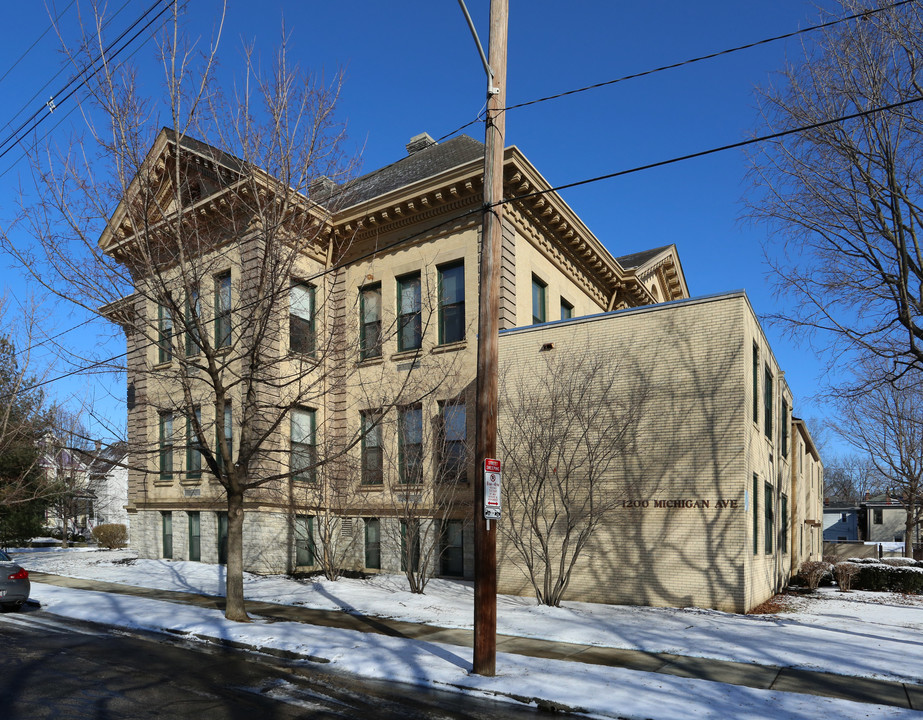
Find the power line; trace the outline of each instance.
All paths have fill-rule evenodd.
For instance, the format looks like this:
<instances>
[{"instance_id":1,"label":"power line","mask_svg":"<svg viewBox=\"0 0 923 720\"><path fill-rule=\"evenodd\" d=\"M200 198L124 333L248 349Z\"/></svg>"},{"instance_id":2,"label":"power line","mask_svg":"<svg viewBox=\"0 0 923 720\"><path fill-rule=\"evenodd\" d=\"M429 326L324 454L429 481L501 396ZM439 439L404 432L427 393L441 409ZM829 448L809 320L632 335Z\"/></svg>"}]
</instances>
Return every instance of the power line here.
<instances>
[{"instance_id":1,"label":"power line","mask_svg":"<svg viewBox=\"0 0 923 720\"><path fill-rule=\"evenodd\" d=\"M165 5L156 16L130 38L124 45L113 51L114 47L130 32L155 10L156 6L166 0L156 0L148 9L92 60L77 73L48 101L53 104L43 106L35 111L31 116L24 121L5 139L0 144L0 148L7 146L0 154L0 159L9 152L23 139L19 136L21 132L25 135L31 132L52 113L54 108L70 99L74 94L87 84L98 73L100 68L92 69L111 52L113 59L137 38L142 33L155 22L169 9L170 5ZM70 87L82 77L76 87ZM26 128L29 123L33 123L30 127Z\"/></svg>"},{"instance_id":2,"label":"power line","mask_svg":"<svg viewBox=\"0 0 923 720\"><path fill-rule=\"evenodd\" d=\"M0 78L0 84L10 74L44 37L57 23L70 8L74 4L76 0L71 0L65 8L60 12L37 38L3 74Z\"/></svg>"},{"instance_id":3,"label":"power line","mask_svg":"<svg viewBox=\"0 0 923 720\"><path fill-rule=\"evenodd\" d=\"M712 53L614 79L540 98L504 107L505 111L517 109L611 85L700 62L804 34L831 27L841 23L853 20L866 18L879 13L917 2L919 0L901 0L890 5L872 9L846 16L824 23Z\"/></svg>"},{"instance_id":4,"label":"power line","mask_svg":"<svg viewBox=\"0 0 923 720\"><path fill-rule=\"evenodd\" d=\"M701 157L792 135L885 111L923 101L923 96L918 96L913 98L839 117L766 135L756 137L746 140L643 165L603 175L505 199L494 204L501 205L589 184Z\"/></svg>"}]
</instances>

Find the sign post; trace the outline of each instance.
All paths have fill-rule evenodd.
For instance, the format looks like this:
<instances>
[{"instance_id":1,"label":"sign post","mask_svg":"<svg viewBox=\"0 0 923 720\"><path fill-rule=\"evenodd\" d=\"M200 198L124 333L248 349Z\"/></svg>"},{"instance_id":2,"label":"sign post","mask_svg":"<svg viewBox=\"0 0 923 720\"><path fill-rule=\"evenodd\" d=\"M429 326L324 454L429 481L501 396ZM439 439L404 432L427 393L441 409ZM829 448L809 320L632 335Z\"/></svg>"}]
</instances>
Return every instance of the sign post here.
<instances>
[{"instance_id":1,"label":"sign post","mask_svg":"<svg viewBox=\"0 0 923 720\"><path fill-rule=\"evenodd\" d=\"M483 512L489 529L491 520L499 520L502 514L501 499L501 464L499 460L487 458L484 462L484 503Z\"/></svg>"}]
</instances>

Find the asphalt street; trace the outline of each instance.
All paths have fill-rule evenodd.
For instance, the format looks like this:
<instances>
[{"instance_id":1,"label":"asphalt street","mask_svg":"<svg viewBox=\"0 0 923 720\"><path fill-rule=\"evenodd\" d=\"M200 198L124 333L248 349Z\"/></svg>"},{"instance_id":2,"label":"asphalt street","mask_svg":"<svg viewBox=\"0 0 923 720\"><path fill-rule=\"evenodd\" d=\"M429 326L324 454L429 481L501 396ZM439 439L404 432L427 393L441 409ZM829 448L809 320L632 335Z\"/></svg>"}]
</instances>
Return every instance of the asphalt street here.
<instances>
[{"instance_id":1,"label":"asphalt street","mask_svg":"<svg viewBox=\"0 0 923 720\"><path fill-rule=\"evenodd\" d=\"M143 718L282 720L294 718L385 720L394 719L509 719L551 717L553 713L495 700L392 683L357 681L309 662L290 662L225 648L207 647L198 642L156 635L133 634L53 616L30 605L20 613L0 613L0 715L6 720L89 720Z\"/></svg>"}]
</instances>

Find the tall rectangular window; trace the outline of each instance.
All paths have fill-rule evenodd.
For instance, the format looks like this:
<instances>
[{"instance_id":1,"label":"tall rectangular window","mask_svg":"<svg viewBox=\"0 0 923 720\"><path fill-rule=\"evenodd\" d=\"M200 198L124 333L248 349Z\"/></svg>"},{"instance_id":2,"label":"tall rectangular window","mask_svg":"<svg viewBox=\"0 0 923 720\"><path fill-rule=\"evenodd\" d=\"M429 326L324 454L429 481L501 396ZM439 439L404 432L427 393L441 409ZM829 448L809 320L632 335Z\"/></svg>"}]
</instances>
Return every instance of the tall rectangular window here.
<instances>
[{"instance_id":1,"label":"tall rectangular window","mask_svg":"<svg viewBox=\"0 0 923 720\"><path fill-rule=\"evenodd\" d=\"M765 367L764 390L764 430L766 438L771 441L773 436L773 377L767 363Z\"/></svg>"},{"instance_id":2,"label":"tall rectangular window","mask_svg":"<svg viewBox=\"0 0 923 720\"><path fill-rule=\"evenodd\" d=\"M764 488L764 552L770 555L773 551L774 517L773 496L773 486L769 483L765 483Z\"/></svg>"},{"instance_id":3,"label":"tall rectangular window","mask_svg":"<svg viewBox=\"0 0 923 720\"><path fill-rule=\"evenodd\" d=\"M560 300L560 320L566 320L571 319L573 316L574 306L562 297Z\"/></svg>"},{"instance_id":4,"label":"tall rectangular window","mask_svg":"<svg viewBox=\"0 0 923 720\"><path fill-rule=\"evenodd\" d=\"M752 480L752 525L753 547L753 554L756 555L759 553L759 522L760 518L759 507L759 482L757 474L754 472Z\"/></svg>"},{"instance_id":5,"label":"tall rectangular window","mask_svg":"<svg viewBox=\"0 0 923 720\"><path fill-rule=\"evenodd\" d=\"M449 481L465 481L467 477L467 462L466 407L464 401L445 402L441 408L441 426L440 471L441 479Z\"/></svg>"},{"instance_id":6,"label":"tall rectangular window","mask_svg":"<svg viewBox=\"0 0 923 720\"><path fill-rule=\"evenodd\" d=\"M201 410L197 405L194 409L194 417L187 417L186 426L186 479L197 479L201 478L201 462L202 458L195 426L201 427Z\"/></svg>"},{"instance_id":7,"label":"tall rectangular window","mask_svg":"<svg viewBox=\"0 0 923 720\"><path fill-rule=\"evenodd\" d=\"M221 348L231 346L231 273L228 271L215 277L214 297L215 325L215 348Z\"/></svg>"},{"instance_id":8,"label":"tall rectangular window","mask_svg":"<svg viewBox=\"0 0 923 720\"><path fill-rule=\"evenodd\" d=\"M790 421L789 412L789 408L787 400L784 397L781 402L781 415L780 419L781 445L780 451L783 458L788 458L789 431L789 425Z\"/></svg>"},{"instance_id":9,"label":"tall rectangular window","mask_svg":"<svg viewBox=\"0 0 923 720\"><path fill-rule=\"evenodd\" d=\"M364 525L364 533L365 567L371 569L381 569L380 544L380 520L376 518L366 518Z\"/></svg>"},{"instance_id":10,"label":"tall rectangular window","mask_svg":"<svg viewBox=\"0 0 923 720\"><path fill-rule=\"evenodd\" d=\"M541 280L533 275L532 280L532 320L533 324L543 323L547 320L546 305L546 295L547 285Z\"/></svg>"},{"instance_id":11,"label":"tall rectangular window","mask_svg":"<svg viewBox=\"0 0 923 720\"><path fill-rule=\"evenodd\" d=\"M189 560L197 562L201 560L201 537L200 512L188 512L188 531L189 553Z\"/></svg>"},{"instance_id":12,"label":"tall rectangular window","mask_svg":"<svg viewBox=\"0 0 923 720\"><path fill-rule=\"evenodd\" d=\"M443 576L462 577L464 573L463 521L459 520L447 520L442 523L440 563L440 571Z\"/></svg>"},{"instance_id":13,"label":"tall rectangular window","mask_svg":"<svg viewBox=\"0 0 923 720\"><path fill-rule=\"evenodd\" d=\"M305 482L314 482L316 476L315 469L316 461L315 448L315 410L296 408L291 411L290 418L290 469L294 480Z\"/></svg>"},{"instance_id":14,"label":"tall rectangular window","mask_svg":"<svg viewBox=\"0 0 923 720\"><path fill-rule=\"evenodd\" d=\"M780 549L783 554L788 552L788 497L783 493L780 498Z\"/></svg>"},{"instance_id":15,"label":"tall rectangular window","mask_svg":"<svg viewBox=\"0 0 923 720\"><path fill-rule=\"evenodd\" d=\"M218 511L216 515L217 524L218 564L227 564L228 527L228 513L225 511Z\"/></svg>"},{"instance_id":16,"label":"tall rectangular window","mask_svg":"<svg viewBox=\"0 0 923 720\"><path fill-rule=\"evenodd\" d=\"M173 474L173 414L170 412L164 412L159 414L159 477L161 481L168 481L172 480Z\"/></svg>"},{"instance_id":17,"label":"tall rectangular window","mask_svg":"<svg viewBox=\"0 0 923 720\"><path fill-rule=\"evenodd\" d=\"M376 411L362 411L361 416L362 431L361 452L362 465L361 470L361 483L369 485L379 485L383 483L383 456L381 415Z\"/></svg>"},{"instance_id":18,"label":"tall rectangular window","mask_svg":"<svg viewBox=\"0 0 923 720\"><path fill-rule=\"evenodd\" d=\"M462 262L458 262L438 268L439 292L439 340L440 344L457 342L465 339L465 309L464 266Z\"/></svg>"},{"instance_id":19,"label":"tall rectangular window","mask_svg":"<svg viewBox=\"0 0 923 720\"><path fill-rule=\"evenodd\" d=\"M752 352L752 419L754 423L759 423L759 370L760 368L758 347L754 344Z\"/></svg>"},{"instance_id":20,"label":"tall rectangular window","mask_svg":"<svg viewBox=\"0 0 923 720\"><path fill-rule=\"evenodd\" d=\"M225 459L229 462L233 462L233 423L232 405L229 401L225 401L223 413L223 435L216 421L215 428L216 433L215 442L215 456L219 469L223 470L225 466ZM222 438L228 454L226 459L222 449Z\"/></svg>"},{"instance_id":21,"label":"tall rectangular window","mask_svg":"<svg viewBox=\"0 0 923 720\"><path fill-rule=\"evenodd\" d=\"M399 320L398 351L404 351L420 348L422 340L421 295L421 284L420 272L397 279L398 293Z\"/></svg>"},{"instance_id":22,"label":"tall rectangular window","mask_svg":"<svg viewBox=\"0 0 923 720\"><path fill-rule=\"evenodd\" d=\"M419 484L423 482L423 456L422 407L418 405L399 408L399 453L400 481L404 483Z\"/></svg>"},{"instance_id":23,"label":"tall rectangular window","mask_svg":"<svg viewBox=\"0 0 923 720\"><path fill-rule=\"evenodd\" d=\"M381 296L381 284L360 289L360 359L365 359L382 356Z\"/></svg>"},{"instance_id":24,"label":"tall rectangular window","mask_svg":"<svg viewBox=\"0 0 923 720\"><path fill-rule=\"evenodd\" d=\"M400 520L401 547L401 571L406 572L409 566L414 572L419 571L420 565L420 525L419 520Z\"/></svg>"},{"instance_id":25,"label":"tall rectangular window","mask_svg":"<svg viewBox=\"0 0 923 720\"><path fill-rule=\"evenodd\" d=\"M201 317L201 304L197 290L193 289L187 296L185 304L185 310L184 314L186 327L185 338L185 356L190 357L195 356L199 354L201 346L201 337L199 331L199 324Z\"/></svg>"},{"instance_id":26,"label":"tall rectangular window","mask_svg":"<svg viewBox=\"0 0 923 720\"><path fill-rule=\"evenodd\" d=\"M162 305L158 305L158 363L169 363L172 359L173 320L169 309Z\"/></svg>"},{"instance_id":27,"label":"tall rectangular window","mask_svg":"<svg viewBox=\"0 0 923 720\"><path fill-rule=\"evenodd\" d=\"M313 566L315 562L314 525L314 516L297 515L295 521L295 545L296 557L295 561L297 566Z\"/></svg>"},{"instance_id":28,"label":"tall rectangular window","mask_svg":"<svg viewBox=\"0 0 923 720\"><path fill-rule=\"evenodd\" d=\"M313 355L316 350L315 315L315 287L301 283L293 283L290 289L289 340L289 347L292 352L308 355Z\"/></svg>"},{"instance_id":29,"label":"tall rectangular window","mask_svg":"<svg viewBox=\"0 0 923 720\"><path fill-rule=\"evenodd\" d=\"M873 524L879 525L883 524L883 508L873 508Z\"/></svg>"},{"instance_id":30,"label":"tall rectangular window","mask_svg":"<svg viewBox=\"0 0 923 720\"><path fill-rule=\"evenodd\" d=\"M172 559L173 555L173 544L172 540L173 536L172 527L172 511L164 511L161 513L162 517L162 557L166 559Z\"/></svg>"}]
</instances>

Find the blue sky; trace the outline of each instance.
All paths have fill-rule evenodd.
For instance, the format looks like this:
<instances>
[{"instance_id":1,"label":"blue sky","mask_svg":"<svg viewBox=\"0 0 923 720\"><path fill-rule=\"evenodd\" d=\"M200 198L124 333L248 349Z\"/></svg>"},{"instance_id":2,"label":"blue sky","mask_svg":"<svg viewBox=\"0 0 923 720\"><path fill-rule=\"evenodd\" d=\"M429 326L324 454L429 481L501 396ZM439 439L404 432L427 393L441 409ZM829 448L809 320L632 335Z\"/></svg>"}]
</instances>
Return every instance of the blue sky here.
<instances>
[{"instance_id":1,"label":"blue sky","mask_svg":"<svg viewBox=\"0 0 923 720\"><path fill-rule=\"evenodd\" d=\"M350 149L360 154L363 172L401 158L408 138L425 130L436 139L475 119L485 102L485 74L456 0L302 2L230 0L222 38L222 68L230 74L239 62L242 42L252 42L268 62L279 40L282 20L292 37L289 53L302 67L329 75L342 67L347 77L338 112L348 128ZM516 144L552 185L556 186L738 141L758 128L753 87L766 84L788 57L797 60L803 52L796 38L507 113L507 144ZM817 9L809 0L725 0L638 2L511 0L507 92L508 105L530 100L778 35L816 23ZM745 288L758 314L777 312L762 254L766 230L741 221L747 159L739 149L565 191L561 195L615 256L675 242L693 296ZM55 34L49 32L0 83L2 125L61 67ZM824 365L804 343L799 348L775 328L764 325L796 398L796 415L823 417L824 404L810 402ZM6 41L0 49L0 75L6 72L49 24L42 3L18 3L5 9ZM89 397L118 422L125 391L119 379L95 378L88 396L85 380L69 379L50 388L58 398ZM220 6L219 0L195 0L184 15L185 30L206 45L215 34ZM10 218L17 185L29 170L23 161L0 178L0 221ZM153 98L162 86L153 66L151 43L133 56L140 66L139 80ZM486 47L489 0L466 1ZM29 293L23 281L3 258L3 287L21 298ZM61 134L80 122L80 114L61 104L53 116ZM114 25L122 27L147 9L152 0L130 0ZM77 348L97 342L95 325L63 338ZM57 0L65 33L74 28L76 6ZM58 331L83 318L58 310L53 324ZM107 338L108 345L93 350L114 355L125 349L122 340ZM483 126L475 123L464 132L483 140ZM19 152L0 158L0 172L6 171ZM39 96L38 105L63 81L64 75Z\"/></svg>"}]
</instances>

